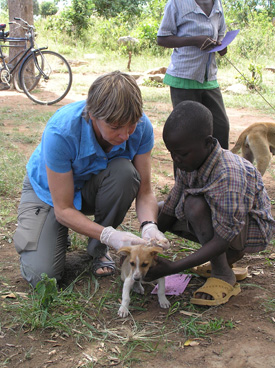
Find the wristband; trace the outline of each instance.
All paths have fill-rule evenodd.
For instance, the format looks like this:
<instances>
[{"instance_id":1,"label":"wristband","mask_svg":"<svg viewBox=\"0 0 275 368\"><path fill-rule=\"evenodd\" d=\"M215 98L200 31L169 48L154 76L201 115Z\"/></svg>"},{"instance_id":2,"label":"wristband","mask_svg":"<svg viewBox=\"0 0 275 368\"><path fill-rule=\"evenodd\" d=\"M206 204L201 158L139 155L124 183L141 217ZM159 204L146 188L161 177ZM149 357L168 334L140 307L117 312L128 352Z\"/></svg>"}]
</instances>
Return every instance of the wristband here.
<instances>
[{"instance_id":1,"label":"wristband","mask_svg":"<svg viewBox=\"0 0 275 368\"><path fill-rule=\"evenodd\" d=\"M156 224L154 225L158 226L157 222L153 221L145 221L143 222L142 222L140 226L140 231L145 225L150 224Z\"/></svg>"}]
</instances>

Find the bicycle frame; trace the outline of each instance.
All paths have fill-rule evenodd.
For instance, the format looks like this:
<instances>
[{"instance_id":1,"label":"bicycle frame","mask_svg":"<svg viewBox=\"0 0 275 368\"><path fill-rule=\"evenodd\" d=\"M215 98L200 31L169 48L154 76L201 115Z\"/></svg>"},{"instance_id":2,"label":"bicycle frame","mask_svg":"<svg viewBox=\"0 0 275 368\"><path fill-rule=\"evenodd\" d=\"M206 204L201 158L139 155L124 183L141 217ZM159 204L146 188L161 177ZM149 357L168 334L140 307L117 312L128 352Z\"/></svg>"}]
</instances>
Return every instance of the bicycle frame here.
<instances>
[{"instance_id":1,"label":"bicycle frame","mask_svg":"<svg viewBox=\"0 0 275 368\"><path fill-rule=\"evenodd\" d=\"M34 49L32 44L27 48L26 48L18 53L15 57L8 61L8 67L10 63L13 67L9 67L9 70L11 74L12 74L17 67L19 65L20 65L23 60L31 54L35 53L37 51L44 50L42 49L47 49L47 47L45 47ZM8 47L8 48L12 47L16 48L20 48L23 46L19 45L10 44L8 45L4 44L0 44L0 60L1 58L4 66L5 68L7 65L6 61L5 63L4 56L2 50L3 47ZM8 37L4 39L4 42L8 41L9 42L25 42L25 47L28 40L27 38L22 38ZM20 58L17 60L15 65L12 65L12 62L16 59L17 59L20 54L21 54ZM37 66L39 70L40 72L40 68ZM42 70L41 73L43 74ZM36 61L35 62L37 65Z\"/></svg>"},{"instance_id":2,"label":"bicycle frame","mask_svg":"<svg viewBox=\"0 0 275 368\"><path fill-rule=\"evenodd\" d=\"M1 58L5 68L8 66L9 71L11 75L17 67L19 64L20 66L19 73L20 75L21 68L24 63L24 62L31 54L33 57L33 59L36 67L46 80L48 77L43 71L40 67L34 54L38 51L45 50L49 47L40 47L37 49L35 49L31 46L23 51L20 51L15 57L10 60L8 64L5 62L4 57L2 50L3 45L0 44L0 60ZM24 39L19 40L19 38L12 38L10 37L5 39L5 41L15 41L13 40L20 41L26 40ZM14 66L12 65L13 60L17 59L20 54L22 54L23 52L23 54L19 59ZM22 47L19 45L4 45L4 47ZM12 67L9 67L9 63L10 65L11 63Z\"/></svg>"},{"instance_id":3,"label":"bicycle frame","mask_svg":"<svg viewBox=\"0 0 275 368\"><path fill-rule=\"evenodd\" d=\"M13 66L11 67L9 66L8 68L11 74L13 73L13 72L22 61L29 52L31 49L31 47L28 48L20 51L15 57L10 60L9 59L8 65L11 65ZM7 67L7 63L5 62L4 57L2 50L2 47L21 47L21 45L4 45L0 44L0 57L2 60L5 69ZM12 64L13 61L18 58L19 54L20 55L22 56L16 61L15 65L13 65ZM11 40L7 39L4 41L14 41L14 39Z\"/></svg>"}]
</instances>

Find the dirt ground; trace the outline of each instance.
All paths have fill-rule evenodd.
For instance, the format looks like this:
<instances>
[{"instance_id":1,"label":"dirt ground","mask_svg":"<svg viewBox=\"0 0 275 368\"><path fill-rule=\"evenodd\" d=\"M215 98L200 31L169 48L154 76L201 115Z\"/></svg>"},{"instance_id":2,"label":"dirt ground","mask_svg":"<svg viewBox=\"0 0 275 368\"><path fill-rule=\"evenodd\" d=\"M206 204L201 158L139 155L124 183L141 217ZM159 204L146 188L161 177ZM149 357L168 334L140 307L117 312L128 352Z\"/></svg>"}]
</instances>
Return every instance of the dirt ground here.
<instances>
[{"instance_id":1,"label":"dirt ground","mask_svg":"<svg viewBox=\"0 0 275 368\"><path fill-rule=\"evenodd\" d=\"M212 335L207 339L197 340L198 346L184 346L185 339L183 335L175 339L171 338L172 342L158 354L147 354L144 361L132 363L131 367L144 368L188 368L275 368L275 313L266 311L264 302L275 293L275 273L274 260L268 258L270 254L263 255L246 255L239 265L249 265L249 277L241 283L242 292L238 296L231 298L227 304L207 310L209 316L230 320L234 322L235 327L217 335ZM6 300L0 300L0 367L44 368L48 367L73 368L80 367L90 348L90 342L77 344L73 338L65 336L53 335L52 331L28 331L20 328L10 329L5 324L6 316L1 306ZM19 260L12 244L7 241L1 231L0 244L1 274L5 277L0 279L0 290L8 286L12 292L28 292L29 288L27 284L21 277L19 269ZM231 108L227 110L231 125L230 142L231 147L241 131L254 122L275 121L268 117L249 110ZM45 109L55 111L58 106L42 107L34 104L23 95L8 91L0 91L0 98L1 106L18 106L20 110ZM152 298L145 312L135 312L133 318L164 321L166 312L160 311L156 300ZM75 268L81 268L87 257L83 252L70 252L68 256L66 270L68 277L72 277ZM275 163L273 159L272 166L264 176L264 182L270 197L273 201L273 215L275 215L275 188L274 183ZM194 276L184 294L184 298L188 299L196 289L203 284L204 280ZM153 170L157 170L160 165L168 165L168 170L172 170L171 162L160 162L155 155L153 161ZM166 182L171 187L173 181L171 176L160 180L155 187L161 187ZM157 143L161 139L162 126L154 126ZM103 290L108 287L110 279L99 279L100 286ZM84 98L70 94L70 99L63 100L61 104L67 103L75 99ZM111 363L108 366L127 367L127 365ZM8 131L11 127L6 121L3 128ZM14 230L16 224L10 224L9 232ZM31 359L25 357L30 351ZM121 323L118 317L116 323ZM27 148L22 146L23 152ZM270 252L275 254L275 249ZM148 114L152 121L153 117Z\"/></svg>"}]
</instances>

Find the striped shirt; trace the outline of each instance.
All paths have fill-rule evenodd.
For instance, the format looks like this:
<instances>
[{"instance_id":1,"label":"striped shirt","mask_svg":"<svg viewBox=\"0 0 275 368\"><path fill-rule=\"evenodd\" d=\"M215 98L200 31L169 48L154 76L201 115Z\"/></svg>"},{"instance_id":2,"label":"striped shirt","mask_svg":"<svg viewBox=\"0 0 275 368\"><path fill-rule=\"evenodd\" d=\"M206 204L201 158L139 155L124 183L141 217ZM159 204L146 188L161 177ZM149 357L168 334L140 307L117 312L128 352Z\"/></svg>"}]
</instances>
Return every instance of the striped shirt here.
<instances>
[{"instance_id":1,"label":"striped shirt","mask_svg":"<svg viewBox=\"0 0 275 368\"><path fill-rule=\"evenodd\" d=\"M175 185L171 191L163 207L163 213L175 217L180 220L184 220L184 200L187 195L203 195L211 210L213 227L217 234L222 238L229 242L233 240L235 236L239 234L245 224L247 214L249 219L247 239L245 249L249 253L268 244L275 230L275 222L271 214L271 204L260 174L256 168L248 161L232 153L228 150L223 150L217 140L215 140L215 147L205 162L199 169L192 172L185 172L178 169Z\"/></svg>"},{"instance_id":2,"label":"striped shirt","mask_svg":"<svg viewBox=\"0 0 275 368\"><path fill-rule=\"evenodd\" d=\"M162 37L169 36L188 37L205 35L219 41L223 39L226 27L222 7L220 0L215 0L211 13L208 17L194 0L169 0L166 5L164 15L157 35ZM194 46L184 46L186 47L174 48L169 66L166 73L172 76L194 80L203 83L205 79L211 81L217 79L217 67L215 59L215 53L207 53Z\"/></svg>"}]
</instances>

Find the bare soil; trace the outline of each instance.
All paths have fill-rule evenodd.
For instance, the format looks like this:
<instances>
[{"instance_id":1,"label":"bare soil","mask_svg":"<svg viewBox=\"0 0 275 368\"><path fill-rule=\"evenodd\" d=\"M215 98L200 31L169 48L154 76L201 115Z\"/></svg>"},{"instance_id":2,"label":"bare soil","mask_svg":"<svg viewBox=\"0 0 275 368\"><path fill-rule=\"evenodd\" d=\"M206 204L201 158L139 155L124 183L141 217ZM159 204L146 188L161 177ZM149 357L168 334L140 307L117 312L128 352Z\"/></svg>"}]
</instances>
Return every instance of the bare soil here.
<instances>
[{"instance_id":1,"label":"bare soil","mask_svg":"<svg viewBox=\"0 0 275 368\"><path fill-rule=\"evenodd\" d=\"M249 265L249 277L241 283L242 292L238 296L234 297L225 305L213 308L201 308L200 311L210 317L222 318L226 321L233 321L235 328L225 329L221 333L209 335L208 338L195 340L198 344L194 346L183 346L186 339L184 333L172 335L166 345L157 354L141 352L139 361L132 363L131 367L144 368L148 367L157 368L206 368L275 368L275 311L267 311L264 302L274 296L275 286L275 277L274 259L269 258L270 254L275 252L270 246L271 253L245 256L239 265ZM108 367L112 366L125 367L131 366L111 359L109 363L101 364L100 357L104 354L110 354L112 347L99 342L95 344L85 340L77 342L75 338L50 331L29 331L17 325L11 326L7 321L9 317L1 306L10 301L3 298L0 302L0 367L42 368L47 367ZM8 239L15 228L15 224L11 223L0 231L0 267L1 273L0 290L9 288L13 292L29 292L29 287L20 275L18 254ZM33 104L26 96L10 91L0 91L1 106L17 106L18 111L56 111L58 107L74 100L86 98L84 96L75 96L71 94L58 105L48 107ZM254 122L275 121L268 117L251 110L227 108L231 126L230 141L231 147L241 131ZM152 155L154 184L158 199L162 199L161 189L167 184L170 188L173 184L172 164L168 154L159 156L156 150ZM165 321L167 313L159 308L155 296L148 295L145 311L134 311L133 316L136 321L154 321L161 324ZM64 284L69 284L84 267L88 261L86 253L81 251L68 252ZM270 197L273 201L273 215L275 215L275 191L274 182L275 164L273 159L271 167L264 176L264 182ZM194 276L180 299L187 302L194 291L205 282L202 278ZM109 288L111 282L120 275L118 270L117 275L112 277L99 279L100 288L103 292ZM110 319L109 328L127 324L117 317ZM154 126L157 145L161 140L162 126ZM29 156L34 148L22 145L22 153ZM13 130L12 121L5 121L1 129ZM124 222L126 227L133 218L131 209ZM98 358L98 363L91 363L87 356ZM115 260L119 269L119 258L113 254ZM154 124L154 115L149 113L149 117ZM171 108L168 104L165 108L168 114ZM172 174L170 176L162 175L164 171ZM173 303L179 297L170 297ZM174 323L173 315L169 320ZM18 201L20 193L14 200Z\"/></svg>"}]
</instances>

